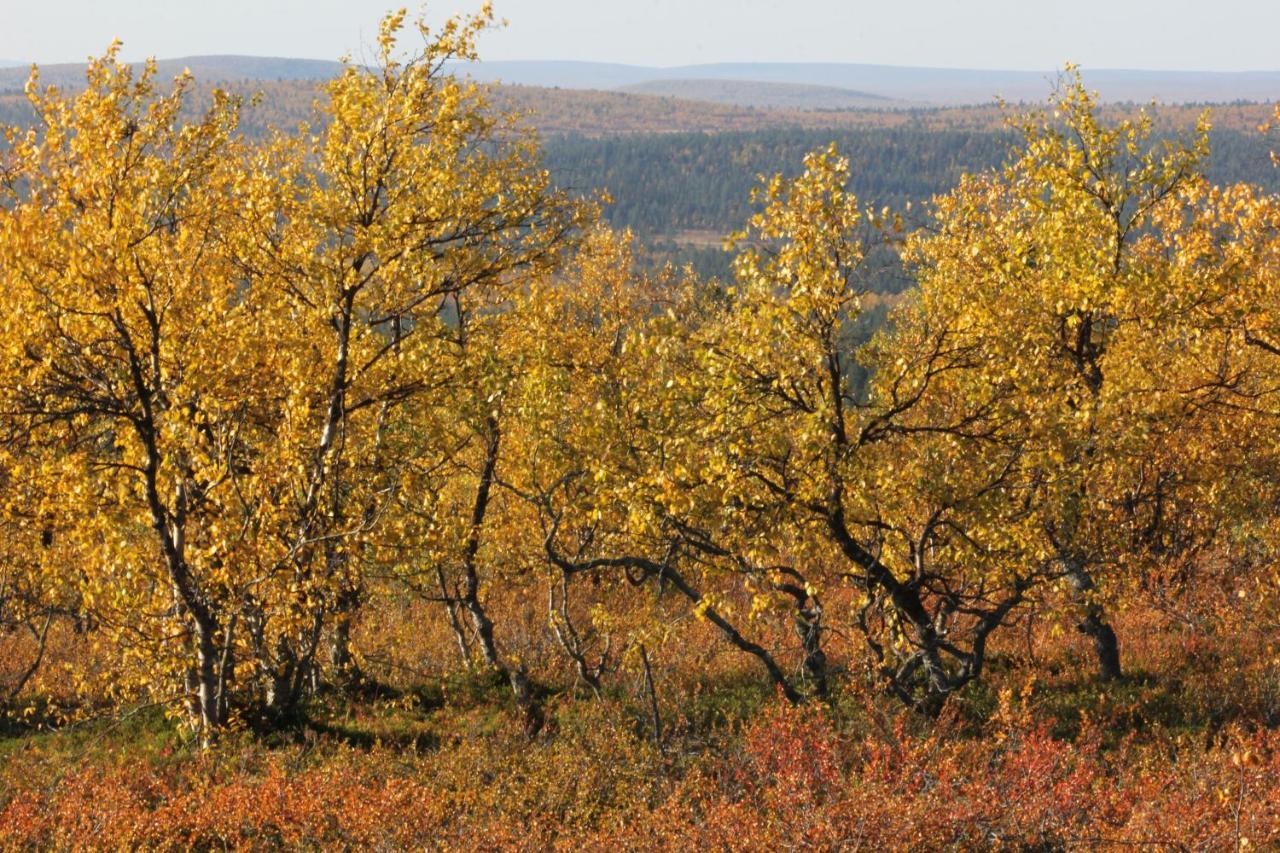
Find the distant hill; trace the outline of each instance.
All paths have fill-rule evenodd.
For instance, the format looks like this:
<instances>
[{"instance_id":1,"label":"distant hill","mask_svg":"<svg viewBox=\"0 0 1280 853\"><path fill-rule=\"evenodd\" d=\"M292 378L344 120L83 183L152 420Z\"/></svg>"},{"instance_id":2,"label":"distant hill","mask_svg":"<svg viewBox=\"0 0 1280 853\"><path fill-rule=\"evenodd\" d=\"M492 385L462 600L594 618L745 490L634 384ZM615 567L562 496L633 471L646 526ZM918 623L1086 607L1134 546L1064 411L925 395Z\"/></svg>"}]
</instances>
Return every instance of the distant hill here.
<instances>
[{"instance_id":1,"label":"distant hill","mask_svg":"<svg viewBox=\"0 0 1280 853\"><path fill-rule=\"evenodd\" d=\"M847 109L990 104L998 95L1011 102L1043 102L1054 80L1054 72L937 69L855 64L789 63L729 63L663 68L603 63L544 61L459 63L453 67L477 81L549 88L619 90L677 97L725 105L803 109ZM1246 72L1234 73L1108 70L1085 70L1085 81L1110 102L1143 102L1188 103L1280 100L1280 72ZM341 66L333 61L228 55L186 57L159 61L159 76L169 79L188 67L204 83L248 81L309 81L331 78ZM41 66L42 81L65 86L78 84L83 81L83 64ZM20 91L27 77L26 64L6 68L0 62L0 92Z\"/></svg>"},{"instance_id":2,"label":"distant hill","mask_svg":"<svg viewBox=\"0 0 1280 853\"><path fill-rule=\"evenodd\" d=\"M480 80L534 78L553 85L494 85L488 95L495 109L522 113L543 138L545 161L557 185L587 195L606 188L615 201L604 213L614 226L632 228L641 236L647 261L690 263L705 275L728 276L728 258L720 249L721 237L744 222L757 174L796 170L805 152L837 140L853 163L855 189L868 204L915 205L953 184L960 173L991 166L1003 159L1011 139L1001 110L989 104L921 106L926 90L936 100L946 77L949 97L1010 81L999 72L951 72L892 68L876 88L732 77L633 78L656 70L574 63L492 63L459 69ZM197 77L188 113L193 116L207 105L215 84L242 94L262 93L261 101L244 107L242 129L251 138L311 120L320 82L339 71L338 63L254 57L186 57L159 62L161 78L171 78L188 66ZM1209 175L1219 183L1246 179L1280 191L1280 173L1271 167L1269 153L1276 145L1256 130L1271 114L1270 106L1260 103L1229 103L1213 107L1214 149ZM1097 72L1086 79L1114 94L1125 86L1173 86L1189 100L1244 100L1259 91L1242 85L1251 79L1259 86L1280 75L1178 75L1165 73ZM22 91L26 68L0 69L0 124L28 125L35 117ZM1183 103L1155 110L1156 129L1163 136L1192 126L1201 107ZM728 74L802 73L818 79L822 68L850 69L854 66L720 66ZM72 86L83 84L83 65L43 67L42 80ZM1051 83L1048 75L1028 75L1026 100L1042 103ZM1132 104L1114 103L1101 110L1107 119L1135 113ZM1213 90L1227 78L1241 84L1237 89ZM863 80L851 72L827 76L842 81ZM529 74L509 74L515 65ZM590 85L560 85L571 79Z\"/></svg>"},{"instance_id":3,"label":"distant hill","mask_svg":"<svg viewBox=\"0 0 1280 853\"><path fill-rule=\"evenodd\" d=\"M643 133L752 131L770 129L855 129L859 128L990 131L1002 129L1010 112L1019 113L1017 106L1004 111L993 105L904 108L896 101L873 108L839 109L815 109L785 108L763 109L675 97L664 97L626 92L506 85L493 86L492 95L496 107L528 114L530 123L545 137L568 135L603 137ZM1212 113L1214 128L1253 132L1273 116L1272 105L1264 103L1213 104ZM1164 105L1151 114L1160 133L1177 133L1191 128L1202 111L1203 105ZM1132 104L1108 104L1101 113L1109 119L1133 115L1137 110Z\"/></svg>"},{"instance_id":4,"label":"distant hill","mask_svg":"<svg viewBox=\"0 0 1280 853\"><path fill-rule=\"evenodd\" d=\"M513 84L532 87L613 90L650 81L664 76L659 69L619 64L567 61L483 61L476 63L460 63L453 66L463 73L480 82ZM713 75L687 74L665 75L670 79L709 77Z\"/></svg>"},{"instance_id":5,"label":"distant hill","mask_svg":"<svg viewBox=\"0 0 1280 853\"><path fill-rule=\"evenodd\" d=\"M160 79L171 79L188 67L198 80L209 83L237 82L249 80L268 81L322 80L334 76L341 66L335 61L227 55L223 56L197 56L158 60L157 72ZM40 76L43 83L62 86L75 86L83 83L85 64L40 65ZM0 63L0 91L21 90L27 80L28 66L9 68ZM133 63L137 68L142 63Z\"/></svg>"},{"instance_id":6,"label":"distant hill","mask_svg":"<svg viewBox=\"0 0 1280 853\"><path fill-rule=\"evenodd\" d=\"M848 89L889 99L933 105L988 104L998 96L1012 102L1042 102L1053 83L1055 72L941 69L855 64L809 63L726 63L665 68L577 62L512 61L474 63L463 66L465 73L480 81L581 89L619 89L662 81L701 80L751 81ZM1143 102L1153 100L1171 103L1254 101L1280 101L1280 72L1201 72L1101 70L1085 70L1086 83L1100 92L1104 100L1112 102Z\"/></svg>"},{"instance_id":7,"label":"distant hill","mask_svg":"<svg viewBox=\"0 0 1280 853\"><path fill-rule=\"evenodd\" d=\"M621 87L621 91L634 94L652 95L730 105L774 109L828 110L842 110L892 107L901 103L879 95L837 87L740 80L691 79L687 80L657 80Z\"/></svg>"},{"instance_id":8,"label":"distant hill","mask_svg":"<svg viewBox=\"0 0 1280 853\"><path fill-rule=\"evenodd\" d=\"M611 91L502 85L492 87L490 97L496 109L522 113L544 138L571 135L599 138L635 134L685 132L713 133L775 129L897 128L914 130L987 131L1002 128L1005 113L992 106L961 106L945 108L902 108L893 101L878 108L832 109L760 108L699 100ZM269 127L290 128L313 118L313 105L321 82L312 79L204 81L198 78L190 113L194 115L208 105L209 89L215 84L246 96L260 92L263 100L255 106L245 105L242 128L251 136L262 135ZM1272 117L1271 106L1261 104L1224 104L1213 106L1214 127L1250 132ZM0 84L0 124L26 125L35 118L18 82L8 92ZM1172 132L1192 126L1201 108L1197 106L1168 106L1154 114L1163 132ZM1115 104L1106 108L1107 115L1130 114L1133 108ZM17 78L25 82L25 71Z\"/></svg>"}]
</instances>

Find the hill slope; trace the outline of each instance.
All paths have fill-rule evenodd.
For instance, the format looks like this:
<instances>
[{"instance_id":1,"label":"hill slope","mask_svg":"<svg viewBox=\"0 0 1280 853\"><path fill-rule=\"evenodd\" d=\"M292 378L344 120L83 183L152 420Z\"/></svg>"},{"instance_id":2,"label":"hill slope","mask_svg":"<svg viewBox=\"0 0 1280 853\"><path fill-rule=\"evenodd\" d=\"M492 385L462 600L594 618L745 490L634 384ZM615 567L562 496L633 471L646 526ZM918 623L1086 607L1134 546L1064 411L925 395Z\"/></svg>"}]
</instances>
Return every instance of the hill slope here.
<instances>
[{"instance_id":1,"label":"hill slope","mask_svg":"<svg viewBox=\"0 0 1280 853\"><path fill-rule=\"evenodd\" d=\"M657 80L625 86L620 90L628 93L654 95L738 106L767 108L837 110L891 107L900 103L885 97L865 92L836 87L740 80L691 79L687 80Z\"/></svg>"},{"instance_id":2,"label":"hill slope","mask_svg":"<svg viewBox=\"0 0 1280 853\"><path fill-rule=\"evenodd\" d=\"M1041 101L1053 82L1054 72L919 68L877 65L826 63L730 63L661 68L598 63L525 61L521 62L483 62L464 66L467 73L478 80L564 88L623 88L659 81L698 80L741 80L850 89L892 99L939 105L990 103L997 95L1011 101ZM1268 101L1280 99L1280 72L1200 72L1115 70L1102 69L1085 71L1086 83L1098 89L1106 101L1158 101L1174 103L1247 100Z\"/></svg>"},{"instance_id":3,"label":"hill slope","mask_svg":"<svg viewBox=\"0 0 1280 853\"><path fill-rule=\"evenodd\" d=\"M762 106L814 109L840 109L895 106L892 102L939 106L991 103L998 94L1011 102L1042 102L1054 79L1053 72L939 69L835 63L731 63L662 68L603 63L542 61L460 63L453 67L478 81L555 88L639 91L737 106ZM1093 70L1085 72L1086 84L1098 89L1106 101L1184 103L1280 100L1280 72L1245 72L1237 73ZM228 55L183 57L158 61L160 77L171 78L187 67L204 82L321 80L332 76L340 66L333 61ZM83 78L83 64L41 66L43 82L65 86L79 84ZM27 65L6 67L0 62L0 91L20 91L27 78ZM818 87L825 91L811 93L788 87Z\"/></svg>"},{"instance_id":4,"label":"hill slope","mask_svg":"<svg viewBox=\"0 0 1280 853\"><path fill-rule=\"evenodd\" d=\"M274 81L323 80L334 76L341 67L337 61L227 55L223 56L195 56L158 60L157 72L160 79L171 79L188 68L199 81L211 83L249 81ZM40 65L40 76L43 83L61 86L77 86L83 84L85 67L82 63ZM7 67L0 63L0 91L20 91L26 82L29 66ZM134 63L134 67L140 67L141 63Z\"/></svg>"}]
</instances>

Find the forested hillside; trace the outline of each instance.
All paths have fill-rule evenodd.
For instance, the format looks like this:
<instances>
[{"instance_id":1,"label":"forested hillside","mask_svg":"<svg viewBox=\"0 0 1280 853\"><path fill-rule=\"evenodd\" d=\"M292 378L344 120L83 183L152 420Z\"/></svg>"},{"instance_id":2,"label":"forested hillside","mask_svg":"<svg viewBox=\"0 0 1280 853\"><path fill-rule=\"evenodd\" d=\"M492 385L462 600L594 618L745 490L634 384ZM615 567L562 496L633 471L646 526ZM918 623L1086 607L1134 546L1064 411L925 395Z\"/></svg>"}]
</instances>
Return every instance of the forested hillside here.
<instances>
[{"instance_id":1,"label":"forested hillside","mask_svg":"<svg viewBox=\"0 0 1280 853\"><path fill-rule=\"evenodd\" d=\"M1049 65L1039 70L960 69L831 62L736 62L660 67L593 62L503 61L466 64L460 67L478 80L568 89L615 89L636 86L668 87L674 81L698 81L698 85L728 82L758 106L772 102L772 85L834 88L921 106L949 106L989 104L999 98L1022 104L1039 102L1054 73ZM1280 73L1269 71L1228 72L1127 70L1112 68L1088 68L1084 80L1106 103L1151 102L1183 103L1244 100L1267 101L1280 97ZM754 98L749 91L750 84L764 84Z\"/></svg>"},{"instance_id":2,"label":"forested hillside","mask_svg":"<svg viewBox=\"0 0 1280 853\"><path fill-rule=\"evenodd\" d=\"M670 79L640 83L623 87L622 92L673 97L689 100L757 107L769 109L780 108L804 110L834 110L903 108L922 105L895 101L891 98L846 88L772 82L764 83L747 80Z\"/></svg>"},{"instance_id":3,"label":"forested hillside","mask_svg":"<svg viewBox=\"0 0 1280 853\"><path fill-rule=\"evenodd\" d=\"M603 214L613 227L632 229L644 240L650 260L694 264L703 275L727 276L730 258L721 250L722 239L739 226L750 209L750 193L759 175L775 171L794 172L805 152L834 141L852 162L852 187L867 204L902 209L909 203L917 207L952 186L960 175L999 165L1017 136L1002 126L1007 113L991 108L901 111L869 110L813 111L747 109L669 98L617 93L501 87L493 91L496 105L517 112L544 137L543 157L557 185L587 196L606 190L611 199ZM1216 127L1206 173L1216 182L1248 181L1271 189L1280 186L1280 173L1269 165L1270 140L1256 129L1268 118L1262 105L1216 105L1210 107ZM287 129L315 120L316 85L310 81L263 79L237 82L231 88L247 97L258 94L261 103L245 108L244 132L259 138L273 127ZM27 126L34 116L24 94L0 92L0 122ZM1202 107L1160 107L1154 111L1163 134L1172 135L1189 127ZM211 103L208 85L195 85L187 110L193 116ZM1110 107L1106 115L1133 114L1137 107Z\"/></svg>"},{"instance_id":4,"label":"forested hillside","mask_svg":"<svg viewBox=\"0 0 1280 853\"><path fill-rule=\"evenodd\" d=\"M852 187L868 206L919 209L934 195L952 187L960 175L996 166L1004 160L1017 136L1003 125L1010 112L991 107L926 110L861 109L839 110L755 109L666 97L609 92L501 86L491 92L496 106L520 114L524 124L537 128L544 141L542 156L557 185L589 198L607 191L604 219L616 228L634 230L641 239L640 252L646 264L690 264L702 276L728 278L732 258L723 250L724 238L738 227L750 210L750 193L760 174L796 171L804 153L833 141L852 161ZM1212 180L1225 183L1244 180L1269 188L1280 186L1280 173L1270 167L1268 138L1257 130L1269 114L1263 104L1210 105L1216 128L1206 171ZM246 98L258 94L260 102L245 108L241 128L253 138L315 120L316 83L306 79L254 79L225 84ZM1153 110L1161 134L1171 136L1190 127L1204 106L1164 106ZM0 91L0 122L28 125L34 116L24 94ZM210 105L210 84L196 84L186 109L192 117ZM287 66L265 66L283 76L303 77L324 65ZM875 289L896 293L905 280L889 267ZM1101 107L1102 114L1115 117L1134 114L1139 108L1129 105ZM70 83L73 71L64 68L55 75L57 82ZM16 70L6 79L11 87L26 76ZM208 60L209 66L225 76L228 68Z\"/></svg>"},{"instance_id":5,"label":"forested hillside","mask_svg":"<svg viewBox=\"0 0 1280 853\"><path fill-rule=\"evenodd\" d=\"M859 130L781 128L749 132L636 135L605 138L559 137L546 141L546 162L560 185L577 190L607 189L613 200L605 214L613 226L633 229L642 235L674 235L686 231L711 231L727 235L750 211L749 195L760 175L776 170L778 164L799 164L805 152L832 142L849 157L852 167L851 187L868 205L900 208L925 201L955 185L960 175L996 167L1007 157L1016 137L1012 132L933 129L875 129ZM1260 133L1221 131L1212 134L1212 153L1205 168L1210 179L1222 183L1245 181L1280 190L1280 176L1267 159L1272 141ZM794 174L798 165L783 170Z\"/></svg>"},{"instance_id":6,"label":"forested hillside","mask_svg":"<svg viewBox=\"0 0 1280 853\"><path fill-rule=\"evenodd\" d=\"M584 193L605 189L611 198L603 213L613 227L632 229L655 250L655 259L673 258L677 263L692 262L701 274L726 277L731 260L720 244L749 215L750 195L760 176L781 169L793 175L806 152L833 142L851 159L851 188L868 206L904 210L911 204L918 212L932 197L953 187L961 175L996 167L1008 157L1017 135L1009 130L928 128L805 129L780 127L761 131L713 133L633 134L594 138L568 135L549 138L545 145L546 162L559 185ZM1212 133L1212 152L1205 167L1209 179L1221 183L1248 182L1273 190L1280 189L1280 172L1269 163L1270 139L1257 131L1223 130ZM884 287L896 290L901 281L893 277Z\"/></svg>"}]
</instances>

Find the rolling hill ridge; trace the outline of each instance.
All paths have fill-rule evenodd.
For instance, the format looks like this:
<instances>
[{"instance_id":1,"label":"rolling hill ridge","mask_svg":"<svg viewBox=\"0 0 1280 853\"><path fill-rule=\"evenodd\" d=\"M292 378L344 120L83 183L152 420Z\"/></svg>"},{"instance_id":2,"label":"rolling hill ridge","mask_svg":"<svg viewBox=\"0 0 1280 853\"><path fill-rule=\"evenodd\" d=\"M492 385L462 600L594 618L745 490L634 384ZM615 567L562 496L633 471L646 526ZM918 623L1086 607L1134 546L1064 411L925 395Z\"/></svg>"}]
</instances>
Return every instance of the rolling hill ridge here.
<instances>
[{"instance_id":1,"label":"rolling hill ridge","mask_svg":"<svg viewBox=\"0 0 1280 853\"><path fill-rule=\"evenodd\" d=\"M975 105L992 103L998 96L1010 102L1041 102L1053 84L1055 72L954 69L830 63L729 63L672 67L655 67L571 61L491 61L453 65L457 71L477 81L562 89L622 91L755 108L845 109ZM1108 102L1217 103L1242 101L1267 102L1280 100L1280 71L1214 72L1085 69L1084 80ZM317 80L331 77L340 65L334 61L227 55L185 57L158 61L160 77L172 77L187 67L204 82ZM82 78L83 64L42 65L41 76L46 83L75 86ZM0 91L20 91L27 78L26 66L6 67L0 61Z\"/></svg>"}]
</instances>

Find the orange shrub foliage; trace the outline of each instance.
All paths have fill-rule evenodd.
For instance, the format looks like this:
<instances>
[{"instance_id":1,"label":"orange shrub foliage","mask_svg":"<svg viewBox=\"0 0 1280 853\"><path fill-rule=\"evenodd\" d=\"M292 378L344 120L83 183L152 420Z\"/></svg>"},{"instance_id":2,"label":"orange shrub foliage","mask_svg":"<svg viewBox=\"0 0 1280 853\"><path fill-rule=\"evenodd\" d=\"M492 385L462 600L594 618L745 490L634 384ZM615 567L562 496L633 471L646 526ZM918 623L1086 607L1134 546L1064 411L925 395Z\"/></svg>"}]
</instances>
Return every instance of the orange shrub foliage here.
<instances>
[{"instance_id":1,"label":"orange shrub foliage","mask_svg":"<svg viewBox=\"0 0 1280 853\"><path fill-rule=\"evenodd\" d=\"M478 849L828 849L858 847L889 849L1002 847L1048 849L1077 845L1145 844L1216 849L1280 844L1280 733L1235 731L1207 745L1171 737L1101 749L1096 729L1071 741L1059 739L1023 714L998 714L982 738L939 727L923 734L909 732L905 721L871 735L849 736L822 711L774 706L749 725L732 748L688 763L661 759L608 703L580 718L564 718L562 732L519 752L515 730L460 741L421 758L380 747L366 754L344 748L313 756L293 750L205 755L157 766L75 766L57 779L46 767L16 757L7 769L0 818L4 847L106 848L431 847Z\"/></svg>"},{"instance_id":2,"label":"orange shrub foliage","mask_svg":"<svg viewBox=\"0 0 1280 853\"><path fill-rule=\"evenodd\" d=\"M1280 737L1272 733L1237 736L1219 749L1180 749L1172 742L1102 754L1092 736L1073 743L1053 738L1041 723L988 740L927 736L843 741L819 718L806 718L804 713L781 708L753 726L745 740L745 755L736 773L691 775L661 807L628 824L625 833L595 835L590 846L733 849L738 850L867 848L874 849L963 849L994 847L1053 849L1074 845L1146 844L1218 849L1239 844L1263 846L1280 842L1280 764L1276 752Z\"/></svg>"}]
</instances>

